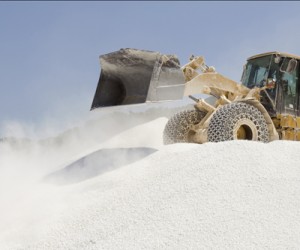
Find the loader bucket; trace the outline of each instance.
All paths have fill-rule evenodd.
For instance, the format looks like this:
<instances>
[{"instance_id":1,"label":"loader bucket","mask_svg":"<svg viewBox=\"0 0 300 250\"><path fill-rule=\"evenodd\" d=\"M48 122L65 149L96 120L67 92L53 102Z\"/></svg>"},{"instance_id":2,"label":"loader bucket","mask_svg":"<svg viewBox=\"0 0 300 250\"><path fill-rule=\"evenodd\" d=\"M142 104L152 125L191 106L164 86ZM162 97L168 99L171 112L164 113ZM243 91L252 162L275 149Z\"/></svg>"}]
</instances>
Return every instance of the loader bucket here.
<instances>
[{"instance_id":1,"label":"loader bucket","mask_svg":"<svg viewBox=\"0 0 300 250\"><path fill-rule=\"evenodd\" d=\"M149 102L155 102L169 100L183 99L184 83L184 75L180 68L179 61L175 55L163 55L158 52L132 49L121 49L121 50L100 56L101 72L91 108L91 110L100 107L134 104Z\"/></svg>"}]
</instances>

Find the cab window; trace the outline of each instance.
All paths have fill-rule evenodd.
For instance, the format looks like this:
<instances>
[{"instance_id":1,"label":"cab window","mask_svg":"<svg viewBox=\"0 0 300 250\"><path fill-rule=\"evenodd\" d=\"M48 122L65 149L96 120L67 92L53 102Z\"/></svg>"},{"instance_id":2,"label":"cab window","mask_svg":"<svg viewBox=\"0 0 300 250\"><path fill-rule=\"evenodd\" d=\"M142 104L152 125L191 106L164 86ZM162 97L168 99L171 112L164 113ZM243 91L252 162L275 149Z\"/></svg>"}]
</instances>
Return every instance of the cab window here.
<instances>
[{"instance_id":1,"label":"cab window","mask_svg":"<svg viewBox=\"0 0 300 250\"><path fill-rule=\"evenodd\" d=\"M298 104L297 100L298 94L297 96L298 74L299 63L296 68L293 72L287 73L289 72L283 72L282 75L281 79L283 99L284 104L283 108L283 112L291 114L296 114L298 110Z\"/></svg>"}]
</instances>

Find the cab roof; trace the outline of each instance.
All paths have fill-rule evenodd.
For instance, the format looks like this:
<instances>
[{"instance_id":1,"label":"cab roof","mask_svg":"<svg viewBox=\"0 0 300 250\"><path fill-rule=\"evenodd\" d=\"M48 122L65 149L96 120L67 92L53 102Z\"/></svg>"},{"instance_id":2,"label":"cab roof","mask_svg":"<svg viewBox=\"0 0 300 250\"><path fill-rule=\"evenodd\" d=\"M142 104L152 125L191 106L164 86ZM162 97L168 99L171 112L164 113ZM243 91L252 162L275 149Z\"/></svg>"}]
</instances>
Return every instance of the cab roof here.
<instances>
[{"instance_id":1,"label":"cab roof","mask_svg":"<svg viewBox=\"0 0 300 250\"><path fill-rule=\"evenodd\" d=\"M273 55L277 55L283 57L293 58L299 60L300 60L300 56L292 54L282 52L274 51L272 52L268 52L255 55L248 58L247 61L252 59L259 58L264 56Z\"/></svg>"}]
</instances>

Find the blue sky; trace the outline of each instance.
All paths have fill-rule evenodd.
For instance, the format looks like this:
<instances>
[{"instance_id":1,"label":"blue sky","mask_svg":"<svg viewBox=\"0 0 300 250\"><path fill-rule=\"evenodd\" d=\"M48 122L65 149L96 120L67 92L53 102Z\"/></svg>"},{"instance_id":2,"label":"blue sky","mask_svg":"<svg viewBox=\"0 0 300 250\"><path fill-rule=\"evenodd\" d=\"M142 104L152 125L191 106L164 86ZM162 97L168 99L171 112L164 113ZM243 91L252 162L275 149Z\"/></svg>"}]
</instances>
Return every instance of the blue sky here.
<instances>
[{"instance_id":1,"label":"blue sky","mask_svg":"<svg viewBox=\"0 0 300 250\"><path fill-rule=\"evenodd\" d=\"M39 124L46 120L58 122L68 118L72 120L88 113L100 73L99 62L99 55L125 48L134 48L158 51L164 53L177 54L182 64L186 63L191 54L205 56L207 64L215 66L218 72L239 81L245 59L253 54L276 50L292 53L300 55L300 2L262 2L258 1L248 2L194 2L136 2L89 2L85 1L47 2L21 2L0 2L0 29L1 33L0 46L0 128L11 121L30 124Z\"/></svg>"}]
</instances>

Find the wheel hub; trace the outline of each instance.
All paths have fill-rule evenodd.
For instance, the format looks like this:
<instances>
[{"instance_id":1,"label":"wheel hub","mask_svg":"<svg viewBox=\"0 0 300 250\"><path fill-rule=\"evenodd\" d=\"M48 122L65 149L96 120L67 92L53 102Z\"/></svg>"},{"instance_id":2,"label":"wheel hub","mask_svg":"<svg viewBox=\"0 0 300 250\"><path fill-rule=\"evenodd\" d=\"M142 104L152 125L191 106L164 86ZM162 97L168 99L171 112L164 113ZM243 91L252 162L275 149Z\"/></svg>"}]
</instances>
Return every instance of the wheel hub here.
<instances>
[{"instance_id":1,"label":"wheel hub","mask_svg":"<svg viewBox=\"0 0 300 250\"><path fill-rule=\"evenodd\" d=\"M251 120L245 118L240 120L236 123L236 124L234 128L234 139L237 140L257 140L258 136L257 129L255 125Z\"/></svg>"}]
</instances>

